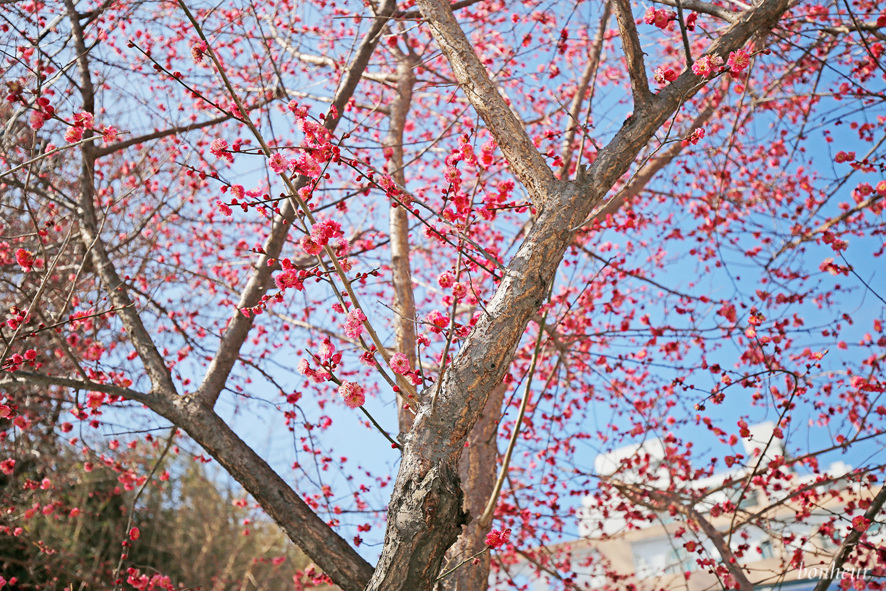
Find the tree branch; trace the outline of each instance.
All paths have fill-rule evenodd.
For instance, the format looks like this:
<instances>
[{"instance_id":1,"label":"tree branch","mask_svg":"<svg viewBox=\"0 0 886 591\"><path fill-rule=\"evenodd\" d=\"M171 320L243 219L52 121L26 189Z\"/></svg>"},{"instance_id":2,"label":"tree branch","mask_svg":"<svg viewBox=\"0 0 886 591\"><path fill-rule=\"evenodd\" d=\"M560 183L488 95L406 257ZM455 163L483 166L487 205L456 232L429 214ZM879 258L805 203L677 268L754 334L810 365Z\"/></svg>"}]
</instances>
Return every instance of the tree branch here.
<instances>
[{"instance_id":1,"label":"tree branch","mask_svg":"<svg viewBox=\"0 0 886 591\"><path fill-rule=\"evenodd\" d=\"M29 383L103 392L144 404L156 413L182 429L224 467L260 504L267 513L302 550L338 585L347 591L363 591L372 573L372 567L361 557L300 498L298 494L219 417L209 409L188 397L168 397L146 394L117 386L18 371L0 378L0 386Z\"/></svg>"},{"instance_id":2,"label":"tree branch","mask_svg":"<svg viewBox=\"0 0 886 591\"><path fill-rule=\"evenodd\" d=\"M153 409L180 426L231 474L259 503L268 514L300 548L309 557L339 586L346 591L363 591L374 569L352 547L315 513L266 461L257 454L217 415L197 401L181 398L174 401L174 407L167 416L158 408Z\"/></svg>"},{"instance_id":3,"label":"tree branch","mask_svg":"<svg viewBox=\"0 0 886 591\"><path fill-rule=\"evenodd\" d=\"M587 131L579 120L587 91L591 83L595 79L601 57L607 25L611 16L612 0L607 0L604 5L598 29L588 53L588 60L577 87L568 111L570 126L566 129L561 147L561 157L563 164L558 174L560 180L566 180L570 170L576 133L579 129L584 135ZM590 106L587 113L590 115Z\"/></svg>"},{"instance_id":4,"label":"tree branch","mask_svg":"<svg viewBox=\"0 0 886 591\"><path fill-rule=\"evenodd\" d=\"M544 206L543 200L555 179L553 173L527 134L523 126L499 92L455 18L449 3L442 0L418 0L417 4L426 20L437 43L445 54L462 89L495 138L498 145L515 174L528 191L532 202L538 209Z\"/></svg>"},{"instance_id":5,"label":"tree branch","mask_svg":"<svg viewBox=\"0 0 886 591\"><path fill-rule=\"evenodd\" d=\"M615 14L617 20L630 78L635 112L639 110L652 99L649 87L642 50L634 20L630 0L613 0Z\"/></svg>"},{"instance_id":6,"label":"tree branch","mask_svg":"<svg viewBox=\"0 0 886 591\"><path fill-rule=\"evenodd\" d=\"M820 578L813 591L827 591L836 574L839 573L864 532L860 529L853 528L851 532L847 535L834 557L828 570L823 572L829 573ZM873 521L886 502L886 486L882 486L864 514L864 518L871 522Z\"/></svg>"},{"instance_id":7,"label":"tree branch","mask_svg":"<svg viewBox=\"0 0 886 591\"><path fill-rule=\"evenodd\" d=\"M193 123L188 125L175 127L135 137L106 146L99 147L94 150L95 157L97 159L138 144L182 133L216 125L231 119L233 115L227 114L207 121Z\"/></svg>"},{"instance_id":8,"label":"tree branch","mask_svg":"<svg viewBox=\"0 0 886 591\"><path fill-rule=\"evenodd\" d=\"M596 214L596 218L604 218L608 215L614 215L625 204L643 192L658 172L670 164L683 150L682 142L674 141L665 151L644 163L624 187ZM689 127L690 131L704 126L716 110L715 105L708 105L696 118Z\"/></svg>"},{"instance_id":9,"label":"tree branch","mask_svg":"<svg viewBox=\"0 0 886 591\"><path fill-rule=\"evenodd\" d=\"M740 585L741 591L753 591L754 587L741 567L723 534L718 530L697 510L689 504L684 504L683 500L676 500L670 495L666 495L658 491L646 489L640 489L636 486L617 482L610 482L616 489L630 501L656 512L662 511L670 506L696 524L715 547L721 556L721 562Z\"/></svg>"},{"instance_id":10,"label":"tree branch","mask_svg":"<svg viewBox=\"0 0 886 591\"><path fill-rule=\"evenodd\" d=\"M420 11L416 9L405 11L399 11L395 14L395 18L404 20L420 18L422 15ZM485 0L460 0L451 4L450 8L452 11L471 6Z\"/></svg>"},{"instance_id":11,"label":"tree branch","mask_svg":"<svg viewBox=\"0 0 886 591\"><path fill-rule=\"evenodd\" d=\"M25 371L17 371L7 374L0 382L0 386L7 386L11 384L37 384L43 386L57 386L87 391L96 391L120 397L147 405L156 404L157 398L153 395L144 393L114 385L39 374Z\"/></svg>"},{"instance_id":12,"label":"tree branch","mask_svg":"<svg viewBox=\"0 0 886 591\"><path fill-rule=\"evenodd\" d=\"M393 308L396 312L395 327L396 350L406 355L413 370L417 368L415 320L416 315L410 264L409 223L406 207L393 201L390 207L389 222L391 246L391 263L394 292ZM407 182L404 170L404 154L403 145L406 120L411 104L415 80L415 68L419 62L417 56L411 53L398 55L397 73L398 77L396 95L390 105L390 123L388 132L383 141L383 146L391 152L387 162L387 171L399 186L406 186ZM401 390L397 395L399 428L401 433L407 433L412 426L414 413L410 407L403 408L409 403L403 395L410 391L406 382L408 378L398 375L397 380Z\"/></svg>"},{"instance_id":13,"label":"tree branch","mask_svg":"<svg viewBox=\"0 0 886 591\"><path fill-rule=\"evenodd\" d=\"M679 0L682 8L702 14L707 14L726 21L730 23L734 23L740 15L726 8L697 0ZM658 0L659 3L674 7L678 6L678 0Z\"/></svg>"},{"instance_id":14,"label":"tree branch","mask_svg":"<svg viewBox=\"0 0 886 591\"><path fill-rule=\"evenodd\" d=\"M265 254L259 256L255 264L255 269L243 290L238 304L224 333L217 352L210 364L196 395L201 402L209 407L213 407L233 368L254 321L254 316L244 316L239 310L257 305L265 291L273 270L267 263L269 258L278 258L285 244L291 221L295 212L291 200L285 200L277 218L263 247ZM357 49L353 60L344 74L332 104L336 107L336 115L327 117L324 121L324 126L331 131L335 129L359 81L380 38L380 33L396 8L396 0L385 0L381 6L379 13ZM307 178L299 176L294 183L296 190L306 185Z\"/></svg>"},{"instance_id":15,"label":"tree branch","mask_svg":"<svg viewBox=\"0 0 886 591\"><path fill-rule=\"evenodd\" d=\"M95 210L95 193L94 176L96 156L93 142L81 143L81 156L80 191L77 209L80 223L80 239L92 259L93 265L114 307L119 309L121 319L131 342L139 356L151 381L155 393L170 396L176 391L170 371L142 321L134 304L127 293L125 287L112 262L100 237L100 232ZM72 0L66 0L66 6L73 33L75 46L78 52L78 67L81 78L80 88L84 112L95 113L95 98L84 34ZM87 131L87 138L94 132Z\"/></svg>"}]
</instances>

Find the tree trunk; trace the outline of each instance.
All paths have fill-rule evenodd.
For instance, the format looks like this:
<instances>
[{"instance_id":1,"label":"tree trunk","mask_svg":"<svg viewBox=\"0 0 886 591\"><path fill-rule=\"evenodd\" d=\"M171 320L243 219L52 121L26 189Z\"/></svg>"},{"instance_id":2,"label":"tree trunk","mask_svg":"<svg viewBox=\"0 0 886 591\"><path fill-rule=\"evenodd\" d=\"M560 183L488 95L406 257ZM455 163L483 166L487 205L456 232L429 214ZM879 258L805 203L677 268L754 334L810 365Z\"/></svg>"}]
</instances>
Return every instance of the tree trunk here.
<instances>
[{"instance_id":1,"label":"tree trunk","mask_svg":"<svg viewBox=\"0 0 886 591\"><path fill-rule=\"evenodd\" d=\"M497 439L497 429L502 411L502 405L507 388L504 384L500 384L491 393L481 416L471 433L459 466L459 475L465 489L465 509L472 519L464 528L457 541L446 555L450 564L455 565L485 548L485 537L492 528L480 526L479 519L491 495L494 486L498 456ZM478 557L476 564L469 562L438 583L436 591L481 591L487 588L490 568L490 554L487 552Z\"/></svg>"}]
</instances>

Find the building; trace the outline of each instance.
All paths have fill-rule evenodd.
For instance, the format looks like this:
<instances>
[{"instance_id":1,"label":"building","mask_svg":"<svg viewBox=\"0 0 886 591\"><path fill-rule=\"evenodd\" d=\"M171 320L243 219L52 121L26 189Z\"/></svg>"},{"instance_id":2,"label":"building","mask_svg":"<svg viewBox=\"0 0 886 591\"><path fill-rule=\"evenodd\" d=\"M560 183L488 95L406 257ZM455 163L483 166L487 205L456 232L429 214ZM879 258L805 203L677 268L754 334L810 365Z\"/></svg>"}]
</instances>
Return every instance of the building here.
<instances>
[{"instance_id":1,"label":"building","mask_svg":"<svg viewBox=\"0 0 886 591\"><path fill-rule=\"evenodd\" d=\"M696 591L722 589L736 580L725 565L732 558L756 590L811 591L829 565L853 518L863 514L861 506L877 492L850 479L850 466L837 461L819 474L798 474L778 460L785 453L779 440L771 437L774 424L766 423L750 427L751 435L744 443L748 465L758 466L757 459L765 453L755 475L770 469L782 470L785 485L767 486L767 492L748 483L752 468L738 467L678 486L671 484L663 442L655 439L598 456L594 469L610 492L600 497L585 497L579 527L580 541L552 546L534 554L537 558L535 567L527 560L510 572L533 579L533 591L564 586L538 568L545 556L567 555L574 574L572 588L602 589L606 587L642 591L665 589ZM838 588L841 577L868 581L875 571L847 567L845 572L837 572L832 588ZM867 533L870 544L886 548L884 532L875 525ZM625 511L636 509L644 516L625 520ZM630 466L639 461L646 467L642 476ZM718 508L731 503L738 510L722 512Z\"/></svg>"}]
</instances>

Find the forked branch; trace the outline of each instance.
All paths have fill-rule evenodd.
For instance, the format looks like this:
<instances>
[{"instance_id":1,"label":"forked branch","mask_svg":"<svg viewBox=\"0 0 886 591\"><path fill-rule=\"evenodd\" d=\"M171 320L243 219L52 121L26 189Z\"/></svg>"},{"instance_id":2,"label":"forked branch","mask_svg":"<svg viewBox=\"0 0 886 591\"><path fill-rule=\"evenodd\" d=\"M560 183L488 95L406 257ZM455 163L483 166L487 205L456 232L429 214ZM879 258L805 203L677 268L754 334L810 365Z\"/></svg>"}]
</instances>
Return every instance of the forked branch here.
<instances>
[{"instance_id":1,"label":"forked branch","mask_svg":"<svg viewBox=\"0 0 886 591\"><path fill-rule=\"evenodd\" d=\"M553 173L517 118L490 78L485 66L481 63L472 46L453 15L451 6L444 0L418 0L417 4L426 20L437 43L445 54L462 89L477 112L487 125L512 170L528 191L533 204L537 207L543 206L544 197L554 180Z\"/></svg>"}]
</instances>

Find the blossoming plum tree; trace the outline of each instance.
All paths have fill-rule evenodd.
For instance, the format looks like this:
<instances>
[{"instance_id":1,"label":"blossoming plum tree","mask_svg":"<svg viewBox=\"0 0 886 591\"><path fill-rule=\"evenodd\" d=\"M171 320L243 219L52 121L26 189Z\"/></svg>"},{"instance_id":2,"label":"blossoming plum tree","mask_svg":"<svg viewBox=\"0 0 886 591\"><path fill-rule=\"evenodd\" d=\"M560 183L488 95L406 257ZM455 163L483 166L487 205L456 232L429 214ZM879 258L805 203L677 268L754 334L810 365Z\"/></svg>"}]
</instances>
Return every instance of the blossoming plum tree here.
<instances>
[{"instance_id":1,"label":"blossoming plum tree","mask_svg":"<svg viewBox=\"0 0 886 591\"><path fill-rule=\"evenodd\" d=\"M844 495L875 522L882 499L883 379L883 292L866 260L882 256L886 116L882 56L886 13L874 2L702 1L504 2L500 0L262 3L18 2L2 2L6 96L1 160L3 294L9 310L2 332L3 473L16 487L17 442L45 419L38 399L70 417L49 427L83 449L84 461L102 461L126 479L147 477L116 461L102 434L110 423L177 427L236 479L329 579L343 589L481 589L493 567L505 584L518 558L564 589L581 586L568 545L545 546L574 537L578 498L590 495L630 527L669 511L719 550L697 559L728 587L749 589L746 548L730 546L746 527L783 519L779 501L749 516L739 500L707 509L736 517L728 533L713 529L699 510L711 492L690 486L723 464L744 469L732 485L762 495L788 489L793 522L804 520L827 494ZM595 453L650 437L664 443L669 484L626 487L592 470ZM290 471L279 470L247 444L247 428L228 408L262 409L269 402L300 455ZM817 534L844 548L835 558L886 566L886 557L865 544L868 529L835 516ZM750 420L773 418L783 455L746 457L735 450ZM835 450L857 453L851 493L824 473L814 487L798 484L797 471L820 472L818 462ZM383 439L398 463L397 474L348 468L347 456L369 439ZM357 549L373 529L382 548L371 565ZM363 522L343 518L372 512L367 500L382 491L388 499ZM781 573L797 565L806 542L784 536L801 553L784 557ZM2 535L38 516L12 513ZM368 427L358 435L340 425L353 416ZM334 448L320 440L322 432L339 433ZM343 473L341 489L325 483L331 473ZM701 432L709 434L709 449L692 446Z\"/></svg>"}]
</instances>

